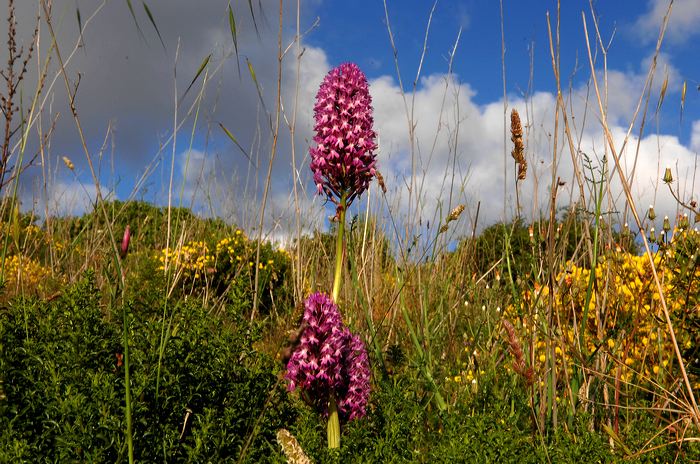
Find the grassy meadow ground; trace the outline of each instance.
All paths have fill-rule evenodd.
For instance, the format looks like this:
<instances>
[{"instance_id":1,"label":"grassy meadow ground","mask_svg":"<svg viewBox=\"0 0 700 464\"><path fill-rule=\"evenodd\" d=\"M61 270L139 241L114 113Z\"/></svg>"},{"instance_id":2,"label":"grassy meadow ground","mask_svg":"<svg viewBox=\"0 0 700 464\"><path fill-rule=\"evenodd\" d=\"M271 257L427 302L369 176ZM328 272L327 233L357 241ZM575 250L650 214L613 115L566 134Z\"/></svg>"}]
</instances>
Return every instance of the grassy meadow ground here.
<instances>
[{"instance_id":1,"label":"grassy meadow ground","mask_svg":"<svg viewBox=\"0 0 700 464\"><path fill-rule=\"evenodd\" d=\"M4 141L0 219L0 462L549 462L700 462L700 242L698 206L681 197L671 171L658 180L659 188L678 196L679 216L667 219L623 196L615 203L606 197L610 167L580 156L582 197L563 207L557 199L558 178L552 171L550 194L537 221L515 218L458 236L453 228L463 210L439 212L431 227L367 205L392 203L374 180L371 200L359 199L346 219L339 303L344 323L365 342L371 363L371 394L365 417L341 425L341 447L332 451L326 445L326 419L311 408L301 393L288 391L284 364L296 342L305 297L333 286L338 223L314 230L299 226L283 243L266 240L259 224L241 225L196 214L187 208L105 199L100 193L85 214L70 216L28 210L17 201L22 151L34 132L23 129L37 108L25 104L13 113L3 110L11 130ZM528 182L527 159L517 148L523 133L514 119L506 139L509 164L525 173L511 177L515 192ZM616 212L626 208L639 223L617 224ZM616 153L611 145L608 163L614 167ZM3 98L20 98L15 88ZM192 81L201 83L203 66ZM128 251L121 243L128 229ZM419 206L420 199L400 199ZM399 179L384 179L387 188Z\"/></svg>"}]
</instances>

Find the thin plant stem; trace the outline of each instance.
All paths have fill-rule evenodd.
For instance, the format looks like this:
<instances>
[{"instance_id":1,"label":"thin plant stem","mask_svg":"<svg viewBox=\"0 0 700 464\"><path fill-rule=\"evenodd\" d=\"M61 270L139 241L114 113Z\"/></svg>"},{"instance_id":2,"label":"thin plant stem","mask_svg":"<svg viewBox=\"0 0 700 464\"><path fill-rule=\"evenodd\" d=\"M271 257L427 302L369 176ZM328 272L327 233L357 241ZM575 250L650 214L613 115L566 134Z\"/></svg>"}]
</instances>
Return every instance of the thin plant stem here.
<instances>
[{"instance_id":1,"label":"thin plant stem","mask_svg":"<svg viewBox=\"0 0 700 464\"><path fill-rule=\"evenodd\" d=\"M357 265L353 257L353 253L348 253L348 257L350 266L350 272L353 284L355 288L358 300L361 302L365 315L367 325L376 357L379 363L379 367L384 375L386 374L386 368L382 352L377 335L377 333L369 306L367 298L363 293L361 287L357 269Z\"/></svg>"},{"instance_id":2,"label":"thin plant stem","mask_svg":"<svg viewBox=\"0 0 700 464\"><path fill-rule=\"evenodd\" d=\"M439 411L443 412L447 410L447 405L432 375L430 368L427 363L427 358L409 316L404 297L404 292L400 291L400 306L404 320L409 331L410 337L418 354L420 363L420 371L427 382L434 396L434 399ZM399 288L402 288L404 284L402 275L397 268L398 284Z\"/></svg>"},{"instance_id":3,"label":"thin plant stem","mask_svg":"<svg viewBox=\"0 0 700 464\"><path fill-rule=\"evenodd\" d=\"M105 220L105 225L109 235L112 252L117 269L119 281L123 290L125 286L125 275L123 271L119 250L115 239L111 221L107 212L98 177L95 170L82 126L74 100L70 100L70 108L79 136L81 143L95 187L96 201ZM132 415L129 383L128 354L129 338L125 325L124 342L124 360L126 388L125 392L127 431L127 441L130 464L134 463L133 456L133 441L131 425ZM68 95L71 95L71 89L64 61L61 54L54 28L49 6L46 0L42 0L41 4L48 29L51 36L53 49L55 53ZM126 305L124 305L124 316L126 320Z\"/></svg>"},{"instance_id":4,"label":"thin plant stem","mask_svg":"<svg viewBox=\"0 0 700 464\"><path fill-rule=\"evenodd\" d=\"M129 341L128 312L125 304L123 307L123 337L124 351L123 355L124 367L125 393L126 419L127 432L126 436L129 462L130 464L134 463L133 430L131 395L130 382L130 370Z\"/></svg>"},{"instance_id":5,"label":"thin plant stem","mask_svg":"<svg viewBox=\"0 0 700 464\"><path fill-rule=\"evenodd\" d=\"M595 227L593 237L593 256L583 311L581 326L579 330L579 350L583 353L586 348L585 333L587 325L589 308L593 293L593 289L596 276L596 272L598 257L599 239L600 221L602 202L603 190L603 185L605 181L605 172L601 173L600 186L597 193L595 215ZM602 168L605 169L605 163Z\"/></svg>"},{"instance_id":6,"label":"thin plant stem","mask_svg":"<svg viewBox=\"0 0 700 464\"><path fill-rule=\"evenodd\" d=\"M507 167L508 163L507 146L507 111L508 105L506 81L506 73L505 56L506 52L505 43L505 33L503 7L503 0L499 1L501 40L501 60L503 103L503 156L504 162L503 167L504 173L503 196L503 214L504 220L507 215Z\"/></svg>"},{"instance_id":7,"label":"thin plant stem","mask_svg":"<svg viewBox=\"0 0 700 464\"><path fill-rule=\"evenodd\" d=\"M273 163L276 156L282 109L282 70L283 50L282 45L283 23L283 0L280 0L279 5L278 55L277 80L275 123L272 139L272 143L266 181L260 210L257 239L254 285L253 300L253 305L250 320L255 320L259 303L259 272L260 256L262 236L266 206L271 182Z\"/></svg>"},{"instance_id":8,"label":"thin plant stem","mask_svg":"<svg viewBox=\"0 0 700 464\"><path fill-rule=\"evenodd\" d=\"M345 226L347 203L347 193L344 193L341 198L338 208L338 227L336 239L336 256L333 289L332 294L332 298L337 304L340 291L342 278L343 258L343 253L344 249L343 245Z\"/></svg>"}]
</instances>

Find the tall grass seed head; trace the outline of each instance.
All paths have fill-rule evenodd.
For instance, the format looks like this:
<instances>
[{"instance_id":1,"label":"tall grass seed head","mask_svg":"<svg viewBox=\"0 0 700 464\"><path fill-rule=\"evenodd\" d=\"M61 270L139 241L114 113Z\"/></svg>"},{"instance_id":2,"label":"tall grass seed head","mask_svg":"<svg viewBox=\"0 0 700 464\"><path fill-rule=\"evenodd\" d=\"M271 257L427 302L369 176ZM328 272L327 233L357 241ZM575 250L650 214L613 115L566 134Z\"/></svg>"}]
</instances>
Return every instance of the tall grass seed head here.
<instances>
[{"instance_id":1,"label":"tall grass seed head","mask_svg":"<svg viewBox=\"0 0 700 464\"><path fill-rule=\"evenodd\" d=\"M527 169L527 162L524 155L523 132L519 114L517 110L513 109L511 113L511 139L514 145L511 154L516 163L518 168L517 179L520 180L525 180Z\"/></svg>"},{"instance_id":2,"label":"tall grass seed head","mask_svg":"<svg viewBox=\"0 0 700 464\"><path fill-rule=\"evenodd\" d=\"M62 160L65 165L69 170L74 171L75 167L74 163L67 157L63 155Z\"/></svg>"},{"instance_id":3,"label":"tall grass seed head","mask_svg":"<svg viewBox=\"0 0 700 464\"><path fill-rule=\"evenodd\" d=\"M343 195L347 195L347 204L366 190L376 173L376 134L373 128L371 98L366 77L356 64L344 63L330 71L324 79L317 94L314 109L316 134L313 139L317 146L310 149L311 161L310 165L319 194L325 193L328 199L336 203Z\"/></svg>"},{"instance_id":4,"label":"tall grass seed head","mask_svg":"<svg viewBox=\"0 0 700 464\"><path fill-rule=\"evenodd\" d=\"M311 464L312 462L305 453L295 437L286 429L281 429L277 431L276 438L282 449L289 464Z\"/></svg>"}]
</instances>

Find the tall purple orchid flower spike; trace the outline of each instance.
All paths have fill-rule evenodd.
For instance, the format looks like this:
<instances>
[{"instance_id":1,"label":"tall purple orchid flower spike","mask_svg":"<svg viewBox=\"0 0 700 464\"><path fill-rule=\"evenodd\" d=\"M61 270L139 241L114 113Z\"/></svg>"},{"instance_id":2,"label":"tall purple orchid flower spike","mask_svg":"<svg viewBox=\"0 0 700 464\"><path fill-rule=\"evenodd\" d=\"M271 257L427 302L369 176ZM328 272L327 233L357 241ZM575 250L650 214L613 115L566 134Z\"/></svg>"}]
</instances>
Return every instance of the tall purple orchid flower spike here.
<instances>
[{"instance_id":1,"label":"tall purple orchid flower spike","mask_svg":"<svg viewBox=\"0 0 700 464\"><path fill-rule=\"evenodd\" d=\"M324 79L317 94L314 110L315 116L315 135L313 140L318 145L310 149L311 167L319 194L325 193L328 198L340 207L346 208L354 199L365 191L376 172L376 134L373 129L371 98L366 77L356 64L345 63L331 70Z\"/></svg>"},{"instance_id":2,"label":"tall purple orchid flower spike","mask_svg":"<svg viewBox=\"0 0 700 464\"><path fill-rule=\"evenodd\" d=\"M324 79L319 89L314 107L315 119L315 146L310 149L311 161L310 165L319 194L323 194L336 205L336 219L338 223L335 248L336 259L332 294L314 293L306 299L302 330L298 345L292 354L287 365L287 378L290 390L301 388L308 402L327 417L328 448L340 447L340 419L347 421L365 416L370 392L370 368L368 355L363 341L344 326L337 304L339 300L343 269L345 219L348 206L367 189L376 172L376 135L373 129L371 98L366 77L355 64L345 63L331 70Z\"/></svg>"}]
</instances>

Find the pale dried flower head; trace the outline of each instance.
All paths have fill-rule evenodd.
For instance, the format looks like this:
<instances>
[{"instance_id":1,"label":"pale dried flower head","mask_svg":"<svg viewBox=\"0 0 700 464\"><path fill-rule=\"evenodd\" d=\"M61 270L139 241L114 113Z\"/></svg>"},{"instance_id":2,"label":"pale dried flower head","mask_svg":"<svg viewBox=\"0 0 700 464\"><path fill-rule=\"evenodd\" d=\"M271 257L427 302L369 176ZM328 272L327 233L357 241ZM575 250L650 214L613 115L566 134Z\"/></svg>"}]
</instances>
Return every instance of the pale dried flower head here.
<instances>
[{"instance_id":1,"label":"pale dried flower head","mask_svg":"<svg viewBox=\"0 0 700 464\"><path fill-rule=\"evenodd\" d=\"M69 170L73 171L75 168L74 164L68 157L64 156L63 155L62 160L63 162Z\"/></svg>"},{"instance_id":2,"label":"pale dried flower head","mask_svg":"<svg viewBox=\"0 0 700 464\"><path fill-rule=\"evenodd\" d=\"M277 442L280 444L289 464L311 464L311 460L305 453L294 436L286 429L279 429L276 434Z\"/></svg>"},{"instance_id":3,"label":"pale dried flower head","mask_svg":"<svg viewBox=\"0 0 700 464\"><path fill-rule=\"evenodd\" d=\"M465 207L462 203L455 208L451 211L447 218L447 222L451 222L457 220L463 212L465 208Z\"/></svg>"},{"instance_id":4,"label":"pale dried flower head","mask_svg":"<svg viewBox=\"0 0 700 464\"><path fill-rule=\"evenodd\" d=\"M446 232L448 229L448 224L458 219L463 212L465 208L464 204L460 204L450 212L446 219L445 223L440 228L439 232L442 233Z\"/></svg>"}]
</instances>

